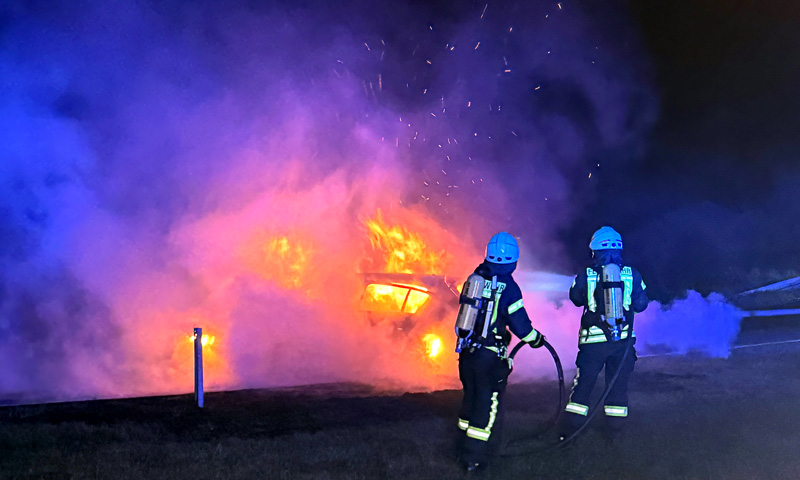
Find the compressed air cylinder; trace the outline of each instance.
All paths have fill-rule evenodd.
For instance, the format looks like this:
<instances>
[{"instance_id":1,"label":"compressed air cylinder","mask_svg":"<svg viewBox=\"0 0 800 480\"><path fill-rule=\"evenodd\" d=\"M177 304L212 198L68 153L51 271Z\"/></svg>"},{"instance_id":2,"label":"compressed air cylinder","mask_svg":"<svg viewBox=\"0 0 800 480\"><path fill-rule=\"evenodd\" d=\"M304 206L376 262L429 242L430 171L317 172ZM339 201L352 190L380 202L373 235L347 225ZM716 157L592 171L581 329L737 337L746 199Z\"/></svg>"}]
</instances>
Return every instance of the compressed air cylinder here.
<instances>
[{"instance_id":1,"label":"compressed air cylinder","mask_svg":"<svg viewBox=\"0 0 800 480\"><path fill-rule=\"evenodd\" d=\"M484 287L484 278L477 274L472 274L466 280L462 288L461 295L470 301L470 303L461 303L455 325L457 334L461 338L466 338L473 330L480 310L479 306L481 301Z\"/></svg>"},{"instance_id":2,"label":"compressed air cylinder","mask_svg":"<svg viewBox=\"0 0 800 480\"><path fill-rule=\"evenodd\" d=\"M604 266L602 276L604 284L603 290L605 307L605 318L612 326L618 323L614 320L623 318L623 293L620 268L617 264L612 263ZM612 282L615 286L612 287L606 286Z\"/></svg>"}]
</instances>

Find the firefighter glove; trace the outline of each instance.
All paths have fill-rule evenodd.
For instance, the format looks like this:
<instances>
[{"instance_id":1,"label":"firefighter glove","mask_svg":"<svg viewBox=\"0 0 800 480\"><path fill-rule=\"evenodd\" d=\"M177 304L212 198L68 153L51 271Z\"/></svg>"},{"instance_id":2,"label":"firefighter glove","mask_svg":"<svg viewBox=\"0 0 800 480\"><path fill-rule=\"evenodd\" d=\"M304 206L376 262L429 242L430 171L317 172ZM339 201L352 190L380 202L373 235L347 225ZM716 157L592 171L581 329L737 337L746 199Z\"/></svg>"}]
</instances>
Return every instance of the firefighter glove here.
<instances>
[{"instance_id":1,"label":"firefighter glove","mask_svg":"<svg viewBox=\"0 0 800 480\"><path fill-rule=\"evenodd\" d=\"M536 339L529 342L527 343L533 348L539 348L543 346L545 341L545 336L540 333L539 333L536 338Z\"/></svg>"}]
</instances>

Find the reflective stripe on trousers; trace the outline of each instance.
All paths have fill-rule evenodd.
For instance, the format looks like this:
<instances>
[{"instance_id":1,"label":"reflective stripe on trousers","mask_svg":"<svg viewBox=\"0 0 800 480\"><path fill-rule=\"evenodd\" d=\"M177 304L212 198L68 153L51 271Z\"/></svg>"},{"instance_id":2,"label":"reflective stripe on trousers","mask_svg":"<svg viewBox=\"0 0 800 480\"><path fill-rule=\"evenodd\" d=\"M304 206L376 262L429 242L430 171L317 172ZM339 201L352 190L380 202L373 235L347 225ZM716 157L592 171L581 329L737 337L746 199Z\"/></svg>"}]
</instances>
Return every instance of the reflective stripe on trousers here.
<instances>
[{"instance_id":1,"label":"reflective stripe on trousers","mask_svg":"<svg viewBox=\"0 0 800 480\"><path fill-rule=\"evenodd\" d=\"M619 406L605 405L604 410L606 416L621 417L628 417L628 406Z\"/></svg>"},{"instance_id":2,"label":"reflective stripe on trousers","mask_svg":"<svg viewBox=\"0 0 800 480\"><path fill-rule=\"evenodd\" d=\"M589 410L589 406L573 402L569 402L566 406L565 411L567 412L585 416L587 415Z\"/></svg>"},{"instance_id":3,"label":"reflective stripe on trousers","mask_svg":"<svg viewBox=\"0 0 800 480\"><path fill-rule=\"evenodd\" d=\"M498 392L494 392L492 395L492 400L489 419L487 426L484 429L472 426L469 426L466 431L466 435L471 438L484 441L488 441L490 437L492 427L496 419L498 407Z\"/></svg>"}]
</instances>

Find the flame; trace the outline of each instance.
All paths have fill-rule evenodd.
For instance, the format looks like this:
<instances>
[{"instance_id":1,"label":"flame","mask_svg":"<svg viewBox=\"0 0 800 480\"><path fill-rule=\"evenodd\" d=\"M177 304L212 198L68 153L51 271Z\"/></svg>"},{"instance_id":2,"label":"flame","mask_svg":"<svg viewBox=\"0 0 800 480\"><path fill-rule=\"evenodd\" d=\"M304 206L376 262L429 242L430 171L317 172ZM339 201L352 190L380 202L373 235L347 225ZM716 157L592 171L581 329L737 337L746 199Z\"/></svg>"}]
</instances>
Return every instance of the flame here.
<instances>
[{"instance_id":1,"label":"flame","mask_svg":"<svg viewBox=\"0 0 800 480\"><path fill-rule=\"evenodd\" d=\"M434 334L427 334L422 337L422 339L425 344L425 352L428 357L433 358L437 357L441 351L442 342L440 337Z\"/></svg>"},{"instance_id":2,"label":"flame","mask_svg":"<svg viewBox=\"0 0 800 480\"><path fill-rule=\"evenodd\" d=\"M366 286L361 306L361 310L378 312L402 312L410 314L414 314L429 300L430 296L428 289L419 286L400 284L375 284L373 283Z\"/></svg>"},{"instance_id":3,"label":"flame","mask_svg":"<svg viewBox=\"0 0 800 480\"><path fill-rule=\"evenodd\" d=\"M308 304L325 310L322 326L346 332L349 338L361 335L379 336L402 354L393 351L375 361L374 370L385 369L395 375L438 385L442 378L453 379L453 355L444 343L452 326L451 311L446 309L452 292L421 276L465 271L462 264L469 261L468 242L445 229L423 211L396 207L391 212L371 211L359 217L362 228L333 239L327 230L321 232L314 226L256 226L234 238L220 257L226 265L220 268L226 279L241 277L243 284L279 297L285 294L292 308ZM250 324L238 324L228 298L239 290L230 291L228 282L221 282L207 302L190 311L164 313L165 323L178 322L183 325L163 336L173 350L169 379L179 388L192 384L193 346L192 326L203 326L203 354L207 381L212 389L236 386L238 381L271 382L274 375L269 371L251 368L239 360L251 352L260 352L260 346L254 346L247 352L234 348L240 333L254 330L253 337L261 333ZM215 270L208 273L208 284L216 285ZM350 353L344 351L340 354L345 360ZM365 332L365 324L375 328Z\"/></svg>"},{"instance_id":4,"label":"flame","mask_svg":"<svg viewBox=\"0 0 800 480\"><path fill-rule=\"evenodd\" d=\"M282 288L290 290L307 289L310 277L309 271L313 266L315 249L312 243L295 233L289 234L258 234L244 247L243 256L248 269L273 282Z\"/></svg>"},{"instance_id":5,"label":"flame","mask_svg":"<svg viewBox=\"0 0 800 480\"><path fill-rule=\"evenodd\" d=\"M264 247L265 258L267 265L274 268L276 276L274 277L280 284L286 288L298 288L302 286L303 281L309 262L312 251L311 246L298 240L291 240L286 236L278 236L270 240Z\"/></svg>"},{"instance_id":6,"label":"flame","mask_svg":"<svg viewBox=\"0 0 800 480\"><path fill-rule=\"evenodd\" d=\"M365 221L371 246L374 251L383 253L384 265L377 270L389 273L402 273L435 274L441 273L445 266L446 251L435 252L430 249L419 233L411 231L399 225L390 226L384 223L380 209L374 217Z\"/></svg>"},{"instance_id":7,"label":"flame","mask_svg":"<svg viewBox=\"0 0 800 480\"><path fill-rule=\"evenodd\" d=\"M235 382L235 377L228 360L228 353L224 339L226 331L219 322L212 322L206 318L202 318L204 327L204 332L200 338L203 355L203 365L207 388L218 388L227 387ZM173 384L181 390L192 386L190 381L194 367L194 343L197 337L195 333L176 333L172 354L172 364L170 370L172 377ZM196 317L192 319L192 324L198 324ZM206 330L213 333L205 333Z\"/></svg>"},{"instance_id":8,"label":"flame","mask_svg":"<svg viewBox=\"0 0 800 480\"><path fill-rule=\"evenodd\" d=\"M216 336L211 336L207 334L203 334L201 338L201 344L204 348L207 344L208 345L210 346L214 344ZM193 343L196 339L197 335L193 334L194 335L187 335L188 340Z\"/></svg>"}]
</instances>

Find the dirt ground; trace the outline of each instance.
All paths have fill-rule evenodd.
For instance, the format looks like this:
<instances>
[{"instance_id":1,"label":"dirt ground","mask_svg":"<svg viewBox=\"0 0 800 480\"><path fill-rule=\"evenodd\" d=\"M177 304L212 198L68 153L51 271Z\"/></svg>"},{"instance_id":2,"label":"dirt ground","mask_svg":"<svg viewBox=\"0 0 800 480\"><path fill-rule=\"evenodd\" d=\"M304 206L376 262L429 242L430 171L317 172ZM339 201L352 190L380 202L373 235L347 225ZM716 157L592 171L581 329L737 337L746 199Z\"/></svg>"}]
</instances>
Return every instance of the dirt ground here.
<instances>
[{"instance_id":1,"label":"dirt ground","mask_svg":"<svg viewBox=\"0 0 800 480\"><path fill-rule=\"evenodd\" d=\"M205 410L197 410L189 395L0 408L0 478L45 479L143 478L196 479L214 478L357 479L386 478L443 479L463 477L454 460L455 419L461 392L443 391L425 394L384 395L362 385L325 385L305 388L208 393ZM800 342L736 348L730 359L710 359L699 356L641 358L631 382L631 415L625 433L612 441L604 432L602 415L567 449L550 449L554 436L516 442L513 449L520 456L496 458L482 478L624 479L800 479L800 414L796 405L800 391ZM554 414L557 392L555 381L509 385L504 438L526 437L538 430ZM740 343L763 343L800 337L796 327L788 324L746 330ZM574 359L563 359L566 367Z\"/></svg>"}]
</instances>

